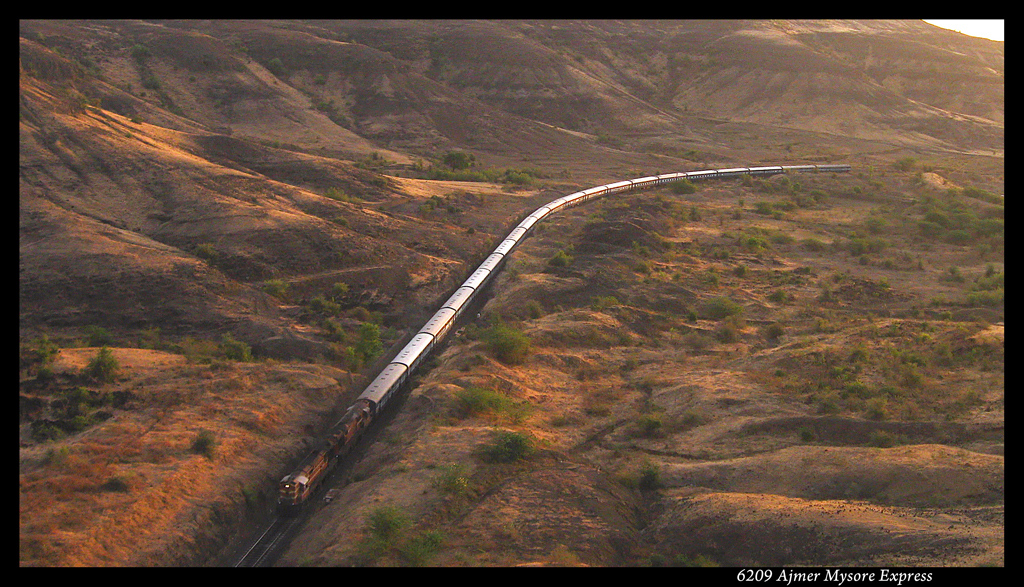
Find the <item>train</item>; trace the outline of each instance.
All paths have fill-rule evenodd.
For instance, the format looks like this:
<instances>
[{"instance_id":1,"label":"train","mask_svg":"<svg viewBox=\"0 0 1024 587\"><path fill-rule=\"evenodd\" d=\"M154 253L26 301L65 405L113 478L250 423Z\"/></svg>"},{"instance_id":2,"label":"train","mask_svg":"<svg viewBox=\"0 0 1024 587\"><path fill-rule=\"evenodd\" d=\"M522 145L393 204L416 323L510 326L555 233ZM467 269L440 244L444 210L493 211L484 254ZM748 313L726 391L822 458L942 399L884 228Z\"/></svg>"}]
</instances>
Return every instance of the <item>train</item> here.
<instances>
[{"instance_id":1,"label":"train","mask_svg":"<svg viewBox=\"0 0 1024 587\"><path fill-rule=\"evenodd\" d=\"M839 173L852 171L849 164L823 164L729 168L661 174L617 182L590 188L558 198L533 211L512 230L440 307L436 312L369 384L347 409L339 421L332 426L324 440L299 462L293 472L283 477L279 483L277 506L279 513L286 515L294 513L310 500L330 472L345 456L427 357L449 334L458 320L499 271L504 261L528 235L537 222L561 210L581 204L598 197L650 189L682 180L699 181L747 176L764 177L786 173Z\"/></svg>"}]
</instances>

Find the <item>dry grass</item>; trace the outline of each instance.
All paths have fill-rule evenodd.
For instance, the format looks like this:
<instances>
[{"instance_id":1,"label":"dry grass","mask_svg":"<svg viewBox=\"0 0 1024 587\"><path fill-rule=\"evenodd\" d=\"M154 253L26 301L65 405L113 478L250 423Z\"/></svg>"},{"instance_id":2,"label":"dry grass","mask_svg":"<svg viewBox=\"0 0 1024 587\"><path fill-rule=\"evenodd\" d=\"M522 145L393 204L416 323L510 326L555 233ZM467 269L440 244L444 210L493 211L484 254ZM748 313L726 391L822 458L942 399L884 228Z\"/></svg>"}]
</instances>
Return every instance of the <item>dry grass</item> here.
<instances>
[{"instance_id":1,"label":"dry grass","mask_svg":"<svg viewBox=\"0 0 1024 587\"><path fill-rule=\"evenodd\" d=\"M418 425L415 408L395 425L403 437L401 452L429 462L461 463L474 473L474 488L454 510L429 490L405 507L445 533L448 547L439 564L461 565L544 564L642 564L678 553L690 564L841 564L867 561L918 564L1000 564L1000 521L987 513L1002 508L1001 426L1003 393L1001 325L948 319L926 303L936 288L949 286L937 274L864 263L844 250L807 251L792 234L816 235L825 242L846 242L848 228L879 212L876 204L845 196L755 224L772 232L751 231L749 191L719 188L693 198L701 205L702 221L675 224L664 236L670 247L624 247L618 252L586 253L578 245L567 268L550 268L543 260L575 238L573 230L592 231L624 214L657 216L656 196L634 197L628 206L594 204L602 211L569 212L558 231L537 234L515 253L515 273L501 278L481 320L514 316L534 349L527 360L514 368L481 355L481 342L457 338L409 401L429 391L433 406L452 401L443 384L482 385L531 404L531 416L522 420L434 420L429 432ZM500 472L468 451L462 461L432 456L443 446L481 446L495 425L534 435L543 450L529 463ZM632 558L617 558L586 529L610 522L610 511L638 503L659 503L650 541L622 537ZM644 491L644 497L600 498L601 514L594 521L571 511L572 471L596 464L624 491ZM935 245L896 230L898 215L918 213L908 204L889 212L886 255L937 253ZM410 498L420 491L420 470L413 458L387 476L388 492ZM531 500L530 478L544 470L558 491L541 504ZM766 537L748 550L726 548L728 535L761 536L760 531L780 533L780 543ZM742 310L732 317L703 312L706 301L728 297ZM807 183L840 192L860 181L844 177ZM968 272L984 271L986 258L965 263L961 252L952 252ZM950 529L931 521L936 514L957 520ZM764 237L763 249L750 249L747 236ZM543 300L533 311L515 313L528 300ZM634 271L640 258L656 269L649 273ZM352 500L367 496L365 488L349 487ZM832 288L834 297L822 301L822 287ZM579 532L558 529L572 519ZM728 524L711 523L722 515L734 520ZM611 534L633 531L616 524Z\"/></svg>"},{"instance_id":2,"label":"dry grass","mask_svg":"<svg viewBox=\"0 0 1024 587\"><path fill-rule=\"evenodd\" d=\"M293 445L296 424L313 415L320 405L338 398L337 370L309 365L232 364L216 369L186 363L179 355L136 349L113 349L124 369L120 380L103 391L135 389L138 401L127 409L115 410L113 417L78 434L23 450L19 483L21 559L23 565L94 566L170 563L193 556L179 537L210 532L218 515L227 520L245 511L244 489L264 490L265 472L281 466L281 455ZM91 349L65 349L55 365L62 374L75 369ZM209 431L215 441L209 458L192 450L199 431Z\"/></svg>"}]
</instances>

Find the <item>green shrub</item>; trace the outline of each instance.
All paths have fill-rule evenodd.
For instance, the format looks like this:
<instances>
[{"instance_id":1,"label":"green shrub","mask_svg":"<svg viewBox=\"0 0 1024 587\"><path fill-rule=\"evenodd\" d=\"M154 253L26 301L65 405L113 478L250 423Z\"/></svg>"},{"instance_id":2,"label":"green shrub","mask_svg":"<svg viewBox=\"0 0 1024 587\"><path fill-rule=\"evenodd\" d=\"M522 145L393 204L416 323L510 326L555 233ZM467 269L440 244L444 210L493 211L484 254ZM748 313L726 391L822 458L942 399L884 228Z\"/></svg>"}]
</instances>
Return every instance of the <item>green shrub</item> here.
<instances>
[{"instance_id":1,"label":"green shrub","mask_svg":"<svg viewBox=\"0 0 1024 587\"><path fill-rule=\"evenodd\" d=\"M105 491L125 493L129 492L130 487L127 481L123 477L115 476L109 479L100 486L101 489Z\"/></svg>"},{"instance_id":2,"label":"green shrub","mask_svg":"<svg viewBox=\"0 0 1024 587\"><path fill-rule=\"evenodd\" d=\"M107 329L97 326L88 326L84 328L88 338L87 345L93 347L108 346L114 344L114 340L112 335Z\"/></svg>"},{"instance_id":3,"label":"green shrub","mask_svg":"<svg viewBox=\"0 0 1024 587\"><path fill-rule=\"evenodd\" d=\"M703 309L704 315L710 319L719 320L732 316L740 314L743 310L742 306L725 296L718 296L709 300L704 304Z\"/></svg>"},{"instance_id":4,"label":"green shrub","mask_svg":"<svg viewBox=\"0 0 1024 587\"><path fill-rule=\"evenodd\" d=\"M573 258L563 250L559 250L555 255L548 260L548 265L555 267L566 267L571 264Z\"/></svg>"},{"instance_id":5,"label":"green shrub","mask_svg":"<svg viewBox=\"0 0 1024 587\"><path fill-rule=\"evenodd\" d=\"M807 250L815 252L819 252L824 250L827 248L827 244L820 240L812 238L806 238L801 241L802 246Z\"/></svg>"},{"instance_id":6,"label":"green shrub","mask_svg":"<svg viewBox=\"0 0 1024 587\"><path fill-rule=\"evenodd\" d=\"M132 47L130 51L131 55L140 65L145 63L152 55L150 50L146 45L137 44Z\"/></svg>"},{"instance_id":7,"label":"green shrub","mask_svg":"<svg viewBox=\"0 0 1024 587\"><path fill-rule=\"evenodd\" d=\"M469 480L462 465L454 464L442 468L441 474L432 480L432 486L442 493L456 496L465 494L468 490L469 486Z\"/></svg>"},{"instance_id":8,"label":"green shrub","mask_svg":"<svg viewBox=\"0 0 1024 587\"><path fill-rule=\"evenodd\" d=\"M222 336L222 340L220 344L220 350L228 360L232 360L246 362L252 361L251 347L244 342L236 340L231 334L227 333Z\"/></svg>"},{"instance_id":9,"label":"green shrub","mask_svg":"<svg viewBox=\"0 0 1024 587\"><path fill-rule=\"evenodd\" d=\"M918 222L918 228L922 235L931 238L937 238L942 236L945 232L945 228L938 223L924 220Z\"/></svg>"},{"instance_id":10,"label":"green shrub","mask_svg":"<svg viewBox=\"0 0 1024 587\"><path fill-rule=\"evenodd\" d=\"M772 340L776 340L781 337L784 333L784 329L782 325L777 323L772 323L765 328L765 335L768 339Z\"/></svg>"},{"instance_id":11,"label":"green shrub","mask_svg":"<svg viewBox=\"0 0 1024 587\"><path fill-rule=\"evenodd\" d=\"M44 365L51 363L60 351L60 346L49 339L48 335L44 334L38 341L33 353L36 360Z\"/></svg>"},{"instance_id":12,"label":"green shrub","mask_svg":"<svg viewBox=\"0 0 1024 587\"><path fill-rule=\"evenodd\" d=\"M491 412L498 412L506 409L513 404L512 400L500 392L492 389L471 386L456 392L455 407L457 414L463 417Z\"/></svg>"},{"instance_id":13,"label":"green shrub","mask_svg":"<svg viewBox=\"0 0 1024 587\"><path fill-rule=\"evenodd\" d=\"M191 446L192 452L206 456L208 459L212 459L216 443L215 438L212 432L207 430L202 430L196 434Z\"/></svg>"},{"instance_id":14,"label":"green shrub","mask_svg":"<svg viewBox=\"0 0 1024 587\"><path fill-rule=\"evenodd\" d=\"M715 336L721 343L734 343L739 341L741 337L742 321L738 321L731 319L727 319L721 323L715 331Z\"/></svg>"},{"instance_id":15,"label":"green shrub","mask_svg":"<svg viewBox=\"0 0 1024 587\"><path fill-rule=\"evenodd\" d=\"M535 450L533 438L526 434L509 431L499 431L489 443L483 447L483 455L488 461L500 463L511 463L529 457Z\"/></svg>"},{"instance_id":16,"label":"green shrub","mask_svg":"<svg viewBox=\"0 0 1024 587\"><path fill-rule=\"evenodd\" d=\"M453 170L462 170L467 169L475 165L475 157L474 155L459 151L448 151L442 158L442 162Z\"/></svg>"},{"instance_id":17,"label":"green shrub","mask_svg":"<svg viewBox=\"0 0 1024 587\"><path fill-rule=\"evenodd\" d=\"M897 436L889 432L881 430L874 430L869 436L869 445L872 446L882 448L890 448L896 445L899 440Z\"/></svg>"},{"instance_id":18,"label":"green shrub","mask_svg":"<svg viewBox=\"0 0 1024 587\"><path fill-rule=\"evenodd\" d=\"M267 69L276 76L281 77L285 72L285 68L281 59L277 57L270 59L267 65Z\"/></svg>"},{"instance_id":19,"label":"green shrub","mask_svg":"<svg viewBox=\"0 0 1024 587\"><path fill-rule=\"evenodd\" d=\"M416 567L428 565L440 550L444 542L444 538L443 534L437 531L427 531L417 536L411 537L399 548L399 552L402 558L409 564Z\"/></svg>"},{"instance_id":20,"label":"green shrub","mask_svg":"<svg viewBox=\"0 0 1024 587\"><path fill-rule=\"evenodd\" d=\"M671 191L675 194L691 194L697 192L697 187L692 182L685 178L683 179L672 183L670 187Z\"/></svg>"},{"instance_id":21,"label":"green shrub","mask_svg":"<svg viewBox=\"0 0 1024 587\"><path fill-rule=\"evenodd\" d=\"M884 397L873 397L867 401L865 413L870 419L879 420L885 420L888 416L888 400Z\"/></svg>"},{"instance_id":22,"label":"green shrub","mask_svg":"<svg viewBox=\"0 0 1024 587\"><path fill-rule=\"evenodd\" d=\"M341 305L334 301L328 299L321 294L310 299L307 305L307 309L313 314L319 317L337 316L341 311Z\"/></svg>"},{"instance_id":23,"label":"green shrub","mask_svg":"<svg viewBox=\"0 0 1024 587\"><path fill-rule=\"evenodd\" d=\"M877 253L887 248L889 243L886 240L876 237L870 238L855 238L850 240L848 244L848 251L853 256L859 256L868 253Z\"/></svg>"},{"instance_id":24,"label":"green shrub","mask_svg":"<svg viewBox=\"0 0 1024 587\"><path fill-rule=\"evenodd\" d=\"M976 291L966 294L964 305L971 306L996 306L1004 303L1004 289L1000 287L994 290L988 291Z\"/></svg>"},{"instance_id":25,"label":"green shrub","mask_svg":"<svg viewBox=\"0 0 1024 587\"><path fill-rule=\"evenodd\" d=\"M488 348L494 356L504 363L512 365L520 364L525 361L529 354L531 347L530 339L519 330L503 324L496 324L485 333L484 338Z\"/></svg>"},{"instance_id":26,"label":"green shrub","mask_svg":"<svg viewBox=\"0 0 1024 587\"><path fill-rule=\"evenodd\" d=\"M963 245L973 240L971 233L963 229L954 229L946 233L944 237L945 241L951 244Z\"/></svg>"},{"instance_id":27,"label":"green shrub","mask_svg":"<svg viewBox=\"0 0 1024 587\"><path fill-rule=\"evenodd\" d=\"M542 306L538 301L534 300L529 300L526 304L525 308L526 314L530 319L535 319L539 318L544 315L544 310Z\"/></svg>"},{"instance_id":28,"label":"green shrub","mask_svg":"<svg viewBox=\"0 0 1024 587\"><path fill-rule=\"evenodd\" d=\"M272 296L284 300L287 293L289 285L282 280L277 279L267 281L263 284L262 289L264 292Z\"/></svg>"},{"instance_id":29,"label":"green shrub","mask_svg":"<svg viewBox=\"0 0 1024 587\"><path fill-rule=\"evenodd\" d=\"M344 351L347 362L351 365L358 364L362 364L372 359L382 353L384 348L380 333L380 327L376 324L372 322L365 322L360 325L358 332L358 339L355 345L351 347L346 347Z\"/></svg>"},{"instance_id":30,"label":"green shrub","mask_svg":"<svg viewBox=\"0 0 1024 587\"><path fill-rule=\"evenodd\" d=\"M394 506L380 506L372 511L367 520L367 525L373 538L385 544L392 544L400 537L402 533L411 523L409 516L399 508Z\"/></svg>"},{"instance_id":31,"label":"green shrub","mask_svg":"<svg viewBox=\"0 0 1024 587\"><path fill-rule=\"evenodd\" d=\"M648 461L642 467L639 473L638 485L641 490L654 490L660 488L662 485L660 478L660 471L657 465Z\"/></svg>"},{"instance_id":32,"label":"green shrub","mask_svg":"<svg viewBox=\"0 0 1024 587\"><path fill-rule=\"evenodd\" d=\"M690 567L709 568L722 566L720 564L709 557L702 554L698 554L690 557L681 554L677 554L672 558L671 566L676 567Z\"/></svg>"},{"instance_id":33,"label":"green shrub","mask_svg":"<svg viewBox=\"0 0 1024 587\"><path fill-rule=\"evenodd\" d=\"M214 260L219 255L211 243L201 243L195 247L194 252L195 255L209 262Z\"/></svg>"},{"instance_id":34,"label":"green shrub","mask_svg":"<svg viewBox=\"0 0 1024 587\"><path fill-rule=\"evenodd\" d=\"M341 298L343 298L350 292L350 287L347 283L343 282L336 282L331 289L331 297L336 301Z\"/></svg>"},{"instance_id":35,"label":"green shrub","mask_svg":"<svg viewBox=\"0 0 1024 587\"><path fill-rule=\"evenodd\" d=\"M97 354L87 365L83 373L88 377L100 382L111 383L115 380L119 369L119 364L108 347L104 346L99 350Z\"/></svg>"},{"instance_id":36,"label":"green shrub","mask_svg":"<svg viewBox=\"0 0 1024 587\"><path fill-rule=\"evenodd\" d=\"M648 438L661 436L662 432L663 422L659 416L652 414L644 414L639 417L637 421L637 427L639 435Z\"/></svg>"},{"instance_id":37,"label":"green shrub","mask_svg":"<svg viewBox=\"0 0 1024 587\"><path fill-rule=\"evenodd\" d=\"M898 170L903 171L910 171L916 166L917 162L916 158L910 157L905 157L893 163L893 167Z\"/></svg>"},{"instance_id":38,"label":"green shrub","mask_svg":"<svg viewBox=\"0 0 1024 587\"><path fill-rule=\"evenodd\" d=\"M609 308L618 306L621 304L615 296L598 296L593 298L592 303L592 308L597 311L602 311Z\"/></svg>"}]
</instances>

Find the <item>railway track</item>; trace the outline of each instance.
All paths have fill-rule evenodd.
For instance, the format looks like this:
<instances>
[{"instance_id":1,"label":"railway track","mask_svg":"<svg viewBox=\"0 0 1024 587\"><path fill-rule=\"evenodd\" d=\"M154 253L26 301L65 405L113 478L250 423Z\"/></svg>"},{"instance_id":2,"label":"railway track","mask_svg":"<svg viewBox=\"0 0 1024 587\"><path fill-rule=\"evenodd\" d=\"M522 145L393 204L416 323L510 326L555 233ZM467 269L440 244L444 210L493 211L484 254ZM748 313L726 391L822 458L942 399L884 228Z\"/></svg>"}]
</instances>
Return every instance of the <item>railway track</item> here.
<instances>
[{"instance_id":1,"label":"railway track","mask_svg":"<svg viewBox=\"0 0 1024 587\"><path fill-rule=\"evenodd\" d=\"M300 521L295 518L286 518L276 517L266 529L258 536L253 544L246 549L233 567L251 567L270 566L262 564L266 562L272 564L276 559L279 549L287 544L285 538L294 530Z\"/></svg>"},{"instance_id":2,"label":"railway track","mask_svg":"<svg viewBox=\"0 0 1024 587\"><path fill-rule=\"evenodd\" d=\"M424 359L443 343L460 317L481 302L482 295L502 267L505 260L529 234L535 224L553 213L602 197L657 188L678 181L698 182L747 176L762 177L787 173L826 172L850 172L851 166L829 164L730 168L663 174L622 181L586 189L554 200L536 210L514 228L426 323L376 376L320 442L279 485L278 514L247 549L238 556L234 566L270 566L310 514L317 497L341 462L354 460L346 457L364 435L375 436L384 423L379 421L389 412L393 415L396 405L384 412L385 405L394 400Z\"/></svg>"}]
</instances>

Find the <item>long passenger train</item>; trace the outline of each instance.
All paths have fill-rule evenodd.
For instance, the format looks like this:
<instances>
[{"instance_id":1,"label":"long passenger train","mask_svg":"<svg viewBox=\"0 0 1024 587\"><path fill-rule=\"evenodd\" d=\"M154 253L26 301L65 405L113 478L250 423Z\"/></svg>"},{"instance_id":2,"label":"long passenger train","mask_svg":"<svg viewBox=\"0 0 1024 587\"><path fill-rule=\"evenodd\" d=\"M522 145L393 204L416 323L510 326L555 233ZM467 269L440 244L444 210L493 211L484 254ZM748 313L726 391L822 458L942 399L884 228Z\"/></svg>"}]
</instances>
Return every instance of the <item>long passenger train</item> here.
<instances>
[{"instance_id":1,"label":"long passenger train","mask_svg":"<svg viewBox=\"0 0 1024 587\"><path fill-rule=\"evenodd\" d=\"M718 169L664 174L623 181L590 188L557 199L535 210L514 228L393 359L364 390L330 431L326 440L306 457L291 474L285 476L279 483L278 510L285 514L293 512L307 502L330 471L355 444L358 439L432 350L448 335L456 321L497 273L502 263L527 235L536 223L557 211L583 203L595 198L626 192L649 189L681 180L691 181L749 176L761 177L790 172L849 172L852 166L844 164L829 164Z\"/></svg>"}]
</instances>

